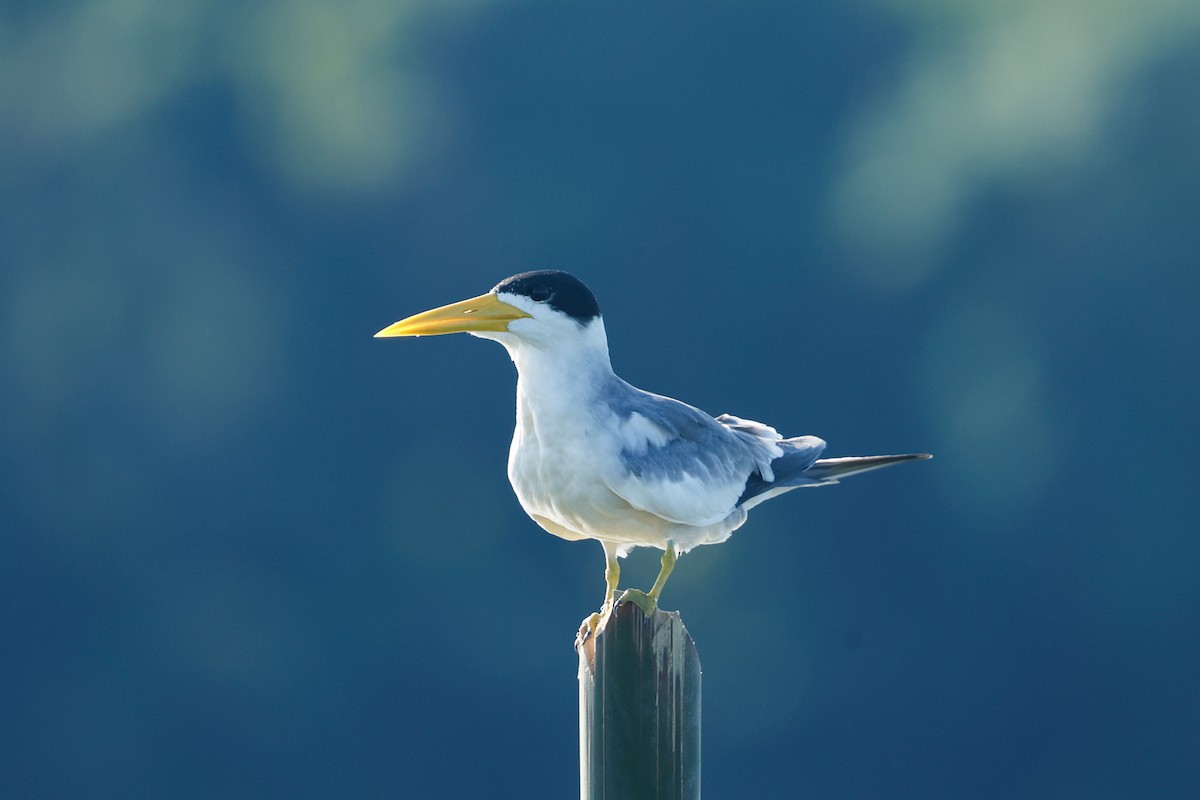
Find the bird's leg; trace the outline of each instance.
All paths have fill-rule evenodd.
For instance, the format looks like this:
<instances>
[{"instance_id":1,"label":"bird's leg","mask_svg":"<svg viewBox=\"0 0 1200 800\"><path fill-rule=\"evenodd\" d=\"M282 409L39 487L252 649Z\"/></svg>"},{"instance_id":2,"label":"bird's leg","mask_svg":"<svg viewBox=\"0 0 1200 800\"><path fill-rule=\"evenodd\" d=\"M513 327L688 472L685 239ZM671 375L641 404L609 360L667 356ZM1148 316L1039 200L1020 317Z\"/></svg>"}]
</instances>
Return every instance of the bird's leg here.
<instances>
[{"instance_id":1,"label":"bird's leg","mask_svg":"<svg viewBox=\"0 0 1200 800\"><path fill-rule=\"evenodd\" d=\"M674 543L668 540L661 562L661 570L649 592L643 592L633 589L624 591L621 598L622 602L631 602L639 606L645 614L649 615L653 613L657 607L658 601L664 586L674 567L677 555Z\"/></svg>"},{"instance_id":2,"label":"bird's leg","mask_svg":"<svg viewBox=\"0 0 1200 800\"><path fill-rule=\"evenodd\" d=\"M600 611L590 615L582 622L577 639L582 640L594 634L613 609L618 588L620 572L620 567L617 554L617 547L607 542L602 541L606 562L605 576L606 582L606 592L604 601Z\"/></svg>"},{"instance_id":3,"label":"bird's leg","mask_svg":"<svg viewBox=\"0 0 1200 800\"><path fill-rule=\"evenodd\" d=\"M666 582L674 568L677 556L674 543L668 539L667 546L662 556L660 572L647 595L654 600L656 604Z\"/></svg>"},{"instance_id":4,"label":"bird's leg","mask_svg":"<svg viewBox=\"0 0 1200 800\"><path fill-rule=\"evenodd\" d=\"M605 572L606 584L606 593L604 602L602 608L602 613L612 609L614 602L616 593L618 588L620 572L620 566L615 552L610 552L606 546L606 568Z\"/></svg>"}]
</instances>

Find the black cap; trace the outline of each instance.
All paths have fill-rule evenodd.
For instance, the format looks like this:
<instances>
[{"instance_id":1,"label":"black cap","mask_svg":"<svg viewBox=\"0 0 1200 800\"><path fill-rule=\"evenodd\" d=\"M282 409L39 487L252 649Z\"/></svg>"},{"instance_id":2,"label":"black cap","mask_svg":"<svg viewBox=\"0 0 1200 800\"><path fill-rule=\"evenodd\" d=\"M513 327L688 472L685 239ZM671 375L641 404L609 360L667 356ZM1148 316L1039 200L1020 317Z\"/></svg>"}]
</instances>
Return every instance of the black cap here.
<instances>
[{"instance_id":1,"label":"black cap","mask_svg":"<svg viewBox=\"0 0 1200 800\"><path fill-rule=\"evenodd\" d=\"M587 286L569 273L559 270L540 270L518 274L505 279L495 286L493 291L525 296L536 302L543 302L583 325L600 316L600 310L597 301Z\"/></svg>"}]
</instances>

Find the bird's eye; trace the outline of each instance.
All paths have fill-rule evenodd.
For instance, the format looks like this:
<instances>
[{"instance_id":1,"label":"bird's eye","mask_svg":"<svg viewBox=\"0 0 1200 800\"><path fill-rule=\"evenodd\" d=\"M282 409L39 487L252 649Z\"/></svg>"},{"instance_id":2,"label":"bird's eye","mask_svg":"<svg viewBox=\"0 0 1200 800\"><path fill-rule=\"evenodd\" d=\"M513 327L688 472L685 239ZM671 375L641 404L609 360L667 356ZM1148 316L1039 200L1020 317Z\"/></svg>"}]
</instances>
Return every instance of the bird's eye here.
<instances>
[{"instance_id":1,"label":"bird's eye","mask_svg":"<svg viewBox=\"0 0 1200 800\"><path fill-rule=\"evenodd\" d=\"M544 285L535 286L530 292L529 297L536 302L543 302L549 299L552 293L548 287Z\"/></svg>"}]
</instances>

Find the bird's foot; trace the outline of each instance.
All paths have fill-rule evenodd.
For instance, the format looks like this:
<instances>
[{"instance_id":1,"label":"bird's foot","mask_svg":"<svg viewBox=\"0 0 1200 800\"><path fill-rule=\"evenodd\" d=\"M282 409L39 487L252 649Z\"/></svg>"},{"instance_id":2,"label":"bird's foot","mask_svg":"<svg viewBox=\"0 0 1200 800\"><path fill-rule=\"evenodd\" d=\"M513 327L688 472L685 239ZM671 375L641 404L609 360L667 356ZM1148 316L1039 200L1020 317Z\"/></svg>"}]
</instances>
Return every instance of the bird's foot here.
<instances>
[{"instance_id":1,"label":"bird's foot","mask_svg":"<svg viewBox=\"0 0 1200 800\"><path fill-rule=\"evenodd\" d=\"M619 605L628 602L632 603L638 606L646 616L651 616L657 608L657 597L651 593L647 593L636 589L627 589L621 595L617 603Z\"/></svg>"},{"instance_id":2,"label":"bird's foot","mask_svg":"<svg viewBox=\"0 0 1200 800\"><path fill-rule=\"evenodd\" d=\"M584 619L578 630L575 643L577 647L598 634L604 627L612 613L614 605L606 602L599 612L593 613Z\"/></svg>"},{"instance_id":3,"label":"bird's foot","mask_svg":"<svg viewBox=\"0 0 1200 800\"><path fill-rule=\"evenodd\" d=\"M576 647L580 645L596 635L601 626L603 618L601 613L597 612L586 617L579 627L575 641Z\"/></svg>"},{"instance_id":4,"label":"bird's foot","mask_svg":"<svg viewBox=\"0 0 1200 800\"><path fill-rule=\"evenodd\" d=\"M646 616L651 616L657 608L657 597L653 592L649 593L634 589L625 589L614 602L606 602L599 612L593 613L583 620L578 630L575 642L577 647L599 634L618 605L628 602L635 605L641 609Z\"/></svg>"}]
</instances>

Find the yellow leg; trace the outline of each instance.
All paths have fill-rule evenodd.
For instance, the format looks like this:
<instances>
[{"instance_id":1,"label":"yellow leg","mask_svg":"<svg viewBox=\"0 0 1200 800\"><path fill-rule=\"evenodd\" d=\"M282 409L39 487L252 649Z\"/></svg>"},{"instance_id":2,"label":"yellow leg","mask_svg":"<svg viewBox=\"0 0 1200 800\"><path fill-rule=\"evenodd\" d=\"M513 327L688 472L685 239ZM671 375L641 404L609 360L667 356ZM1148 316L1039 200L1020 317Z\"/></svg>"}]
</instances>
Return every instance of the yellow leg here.
<instances>
[{"instance_id":1,"label":"yellow leg","mask_svg":"<svg viewBox=\"0 0 1200 800\"><path fill-rule=\"evenodd\" d=\"M605 548L606 564L605 574L606 584L606 594L602 609L610 609L614 602L619 583L620 567L618 559L614 550L610 550L606 544Z\"/></svg>"},{"instance_id":2,"label":"yellow leg","mask_svg":"<svg viewBox=\"0 0 1200 800\"><path fill-rule=\"evenodd\" d=\"M674 567L677 556L676 550L673 542L668 541L662 558L660 572L648 593L633 589L626 590L621 597L621 602L632 602L641 608L646 615L651 615L657 607L658 601L664 586Z\"/></svg>"},{"instance_id":3,"label":"yellow leg","mask_svg":"<svg viewBox=\"0 0 1200 800\"><path fill-rule=\"evenodd\" d=\"M606 587L605 598L600 612L591 614L583 621L577 636L577 643L585 640L589 637L594 635L603 622L613 609L619 583L620 569L616 545L601 541L604 550L606 563L605 573Z\"/></svg>"},{"instance_id":4,"label":"yellow leg","mask_svg":"<svg viewBox=\"0 0 1200 800\"><path fill-rule=\"evenodd\" d=\"M674 542L668 541L661 560L661 568L659 574L647 595L657 603L663 588L673 569L677 558Z\"/></svg>"}]
</instances>

